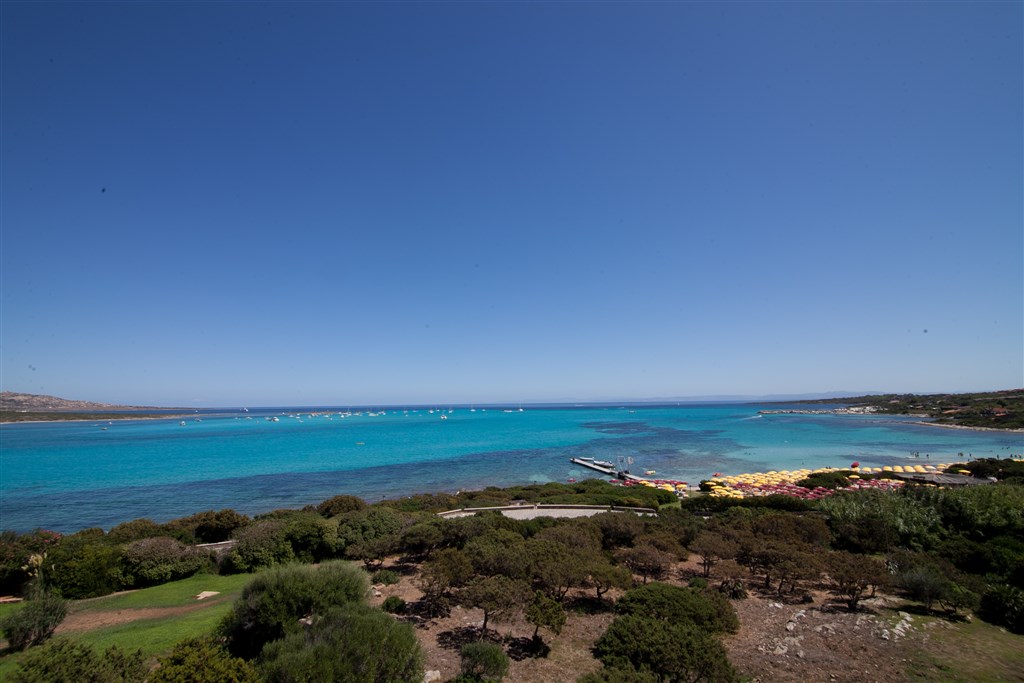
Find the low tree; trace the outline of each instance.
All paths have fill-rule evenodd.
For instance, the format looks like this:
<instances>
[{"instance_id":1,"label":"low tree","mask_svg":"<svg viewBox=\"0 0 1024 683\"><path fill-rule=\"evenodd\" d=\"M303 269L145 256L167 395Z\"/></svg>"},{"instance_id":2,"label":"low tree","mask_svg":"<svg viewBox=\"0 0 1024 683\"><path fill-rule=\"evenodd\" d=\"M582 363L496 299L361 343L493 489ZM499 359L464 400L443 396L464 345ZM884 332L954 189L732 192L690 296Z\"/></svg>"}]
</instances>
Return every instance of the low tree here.
<instances>
[{"instance_id":1,"label":"low tree","mask_svg":"<svg viewBox=\"0 0 1024 683\"><path fill-rule=\"evenodd\" d=\"M690 550L697 554L700 559L704 578L709 578L712 567L719 561L725 559L731 559L735 557L738 551L738 545L719 534L709 531L700 531L690 546Z\"/></svg>"},{"instance_id":2,"label":"low tree","mask_svg":"<svg viewBox=\"0 0 1024 683\"><path fill-rule=\"evenodd\" d=\"M401 534L399 544L400 550L416 559L423 560L429 558L432 552L442 544L444 537L439 522L431 520L417 523L405 529Z\"/></svg>"},{"instance_id":3,"label":"low tree","mask_svg":"<svg viewBox=\"0 0 1024 683\"><path fill-rule=\"evenodd\" d=\"M884 564L868 556L841 551L830 553L827 563L828 576L834 593L846 602L848 610L852 612L857 610L859 603L868 593L873 594L875 589L885 583L888 577Z\"/></svg>"},{"instance_id":4,"label":"low tree","mask_svg":"<svg viewBox=\"0 0 1024 683\"><path fill-rule=\"evenodd\" d=\"M930 564L922 564L908 569L897 574L894 580L895 585L902 589L910 597L923 603L927 611L931 611L935 601L942 599L948 592L952 583L949 578L935 566Z\"/></svg>"},{"instance_id":5,"label":"low tree","mask_svg":"<svg viewBox=\"0 0 1024 683\"><path fill-rule=\"evenodd\" d=\"M674 559L670 553L661 550L653 545L646 544L619 550L616 557L635 574L641 575L644 584L650 579L658 580L665 576Z\"/></svg>"},{"instance_id":6,"label":"low tree","mask_svg":"<svg viewBox=\"0 0 1024 683\"><path fill-rule=\"evenodd\" d=\"M603 599L604 594L613 588L626 589L632 585L633 577L632 572L626 567L613 564L603 557L598 557L587 568L587 582L589 586L595 589L598 600Z\"/></svg>"},{"instance_id":7,"label":"low tree","mask_svg":"<svg viewBox=\"0 0 1024 683\"><path fill-rule=\"evenodd\" d=\"M529 575L534 585L554 599L561 601L571 588L585 584L589 562L596 556L596 551L575 550L557 541L535 538L528 540L524 547L529 561Z\"/></svg>"},{"instance_id":8,"label":"low tree","mask_svg":"<svg viewBox=\"0 0 1024 683\"><path fill-rule=\"evenodd\" d=\"M170 654L159 659L159 668L148 677L147 683L261 683L256 668L248 662L238 657L234 657L220 644L211 638L190 639L177 643Z\"/></svg>"},{"instance_id":9,"label":"low tree","mask_svg":"<svg viewBox=\"0 0 1024 683\"><path fill-rule=\"evenodd\" d=\"M458 593L458 600L462 606L481 609L484 614L481 630L481 636L487 633L487 626L490 619L500 620L524 608L532 593L524 582L499 575L479 578L471 582Z\"/></svg>"},{"instance_id":10,"label":"low tree","mask_svg":"<svg viewBox=\"0 0 1024 683\"><path fill-rule=\"evenodd\" d=\"M424 563L415 580L416 584L423 592L423 598L431 613L439 614L447 611L451 590L464 586L473 576L474 572L472 564L464 552L451 548L445 548L434 553L432 558Z\"/></svg>"},{"instance_id":11,"label":"low tree","mask_svg":"<svg viewBox=\"0 0 1024 683\"><path fill-rule=\"evenodd\" d=\"M463 550L472 562L476 572L483 576L495 576L500 575L515 579L526 579L529 574L529 559L524 549L525 541L520 534L506 529L489 529L480 535L467 541Z\"/></svg>"},{"instance_id":12,"label":"low tree","mask_svg":"<svg viewBox=\"0 0 1024 683\"><path fill-rule=\"evenodd\" d=\"M540 591L536 591L532 600L526 610L526 620L536 627L532 637L534 641L540 641L539 632L541 627L547 628L556 635L560 634L562 628L566 621L566 615L561 603L549 597Z\"/></svg>"}]
</instances>

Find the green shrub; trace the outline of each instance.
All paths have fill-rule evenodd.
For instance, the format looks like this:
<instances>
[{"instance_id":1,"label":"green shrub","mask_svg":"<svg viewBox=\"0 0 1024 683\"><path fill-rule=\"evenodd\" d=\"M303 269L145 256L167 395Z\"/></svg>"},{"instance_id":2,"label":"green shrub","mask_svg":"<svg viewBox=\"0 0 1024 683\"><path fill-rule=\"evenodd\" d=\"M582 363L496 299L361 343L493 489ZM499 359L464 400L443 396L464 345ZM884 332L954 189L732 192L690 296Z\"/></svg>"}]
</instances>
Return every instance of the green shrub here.
<instances>
[{"instance_id":1,"label":"green shrub","mask_svg":"<svg viewBox=\"0 0 1024 683\"><path fill-rule=\"evenodd\" d=\"M10 648L20 650L42 643L49 638L68 613L68 601L52 594L45 593L36 598L29 600L18 610L7 615L0 623L0 628L4 633Z\"/></svg>"},{"instance_id":2,"label":"green shrub","mask_svg":"<svg viewBox=\"0 0 1024 683\"><path fill-rule=\"evenodd\" d=\"M0 532L0 595L20 595L27 583L35 574L36 567L30 566L29 557L34 556L41 558L45 557L48 551L59 543L62 535L46 530L37 529L29 533L21 534L11 531Z\"/></svg>"},{"instance_id":3,"label":"green shrub","mask_svg":"<svg viewBox=\"0 0 1024 683\"><path fill-rule=\"evenodd\" d=\"M338 495L324 501L316 506L316 511L322 516L328 518L334 517L344 513L360 511L365 509L367 505L362 499L349 495Z\"/></svg>"},{"instance_id":4,"label":"green shrub","mask_svg":"<svg viewBox=\"0 0 1024 683\"><path fill-rule=\"evenodd\" d=\"M194 548L168 537L154 537L141 539L128 544L123 551L122 564L124 585L140 587L154 585L184 578L193 575L209 563L209 556Z\"/></svg>"},{"instance_id":5,"label":"green shrub","mask_svg":"<svg viewBox=\"0 0 1024 683\"><path fill-rule=\"evenodd\" d=\"M308 629L290 633L282 639L268 644L263 651L261 670L264 680L270 683L349 681L364 683L421 683L423 679L423 655L412 627L380 611L363 605L350 604L330 609L323 614L314 616Z\"/></svg>"},{"instance_id":6,"label":"green shrub","mask_svg":"<svg viewBox=\"0 0 1024 683\"><path fill-rule=\"evenodd\" d=\"M390 596L384 600L381 606L382 610L391 614L395 614L403 612L406 606L406 602L401 598L397 596Z\"/></svg>"},{"instance_id":7,"label":"green shrub","mask_svg":"<svg viewBox=\"0 0 1024 683\"><path fill-rule=\"evenodd\" d=\"M209 510L171 521L164 527L185 543L214 543L229 540L241 528L251 523L250 518L231 509L224 509L217 511Z\"/></svg>"},{"instance_id":8,"label":"green shrub","mask_svg":"<svg viewBox=\"0 0 1024 683\"><path fill-rule=\"evenodd\" d=\"M983 619L991 623L1005 627L1013 633L1024 634L1024 590L1004 584L991 587L982 595L978 614Z\"/></svg>"},{"instance_id":9,"label":"green shrub","mask_svg":"<svg viewBox=\"0 0 1024 683\"><path fill-rule=\"evenodd\" d=\"M164 527L147 518L141 518L119 524L113 527L107 534L109 538L117 542L126 543L142 539L169 535Z\"/></svg>"},{"instance_id":10,"label":"green shrub","mask_svg":"<svg viewBox=\"0 0 1024 683\"><path fill-rule=\"evenodd\" d=\"M724 647L714 636L688 622L677 623L663 620L630 615L616 618L595 645L594 652L608 668L653 672L666 681L704 681L716 683L732 683L738 680L737 675L729 662Z\"/></svg>"},{"instance_id":11,"label":"green shrub","mask_svg":"<svg viewBox=\"0 0 1024 683\"><path fill-rule=\"evenodd\" d=\"M502 680L508 671L510 660L501 647L493 643L481 641L467 644L463 646L460 652L461 660L461 671L464 676L471 676L475 680L487 682L497 682Z\"/></svg>"},{"instance_id":12,"label":"green shrub","mask_svg":"<svg viewBox=\"0 0 1024 683\"><path fill-rule=\"evenodd\" d=\"M148 678L147 683L261 683L257 671L253 665L240 658L231 656L226 649L211 638L190 639L177 643L169 655L159 659L160 667Z\"/></svg>"},{"instance_id":13,"label":"green shrub","mask_svg":"<svg viewBox=\"0 0 1024 683\"><path fill-rule=\"evenodd\" d=\"M284 522L277 520L261 520L239 530L236 536L238 542L231 551L225 564L227 570L240 573L256 571L261 568L293 561L295 556L287 536L287 527Z\"/></svg>"},{"instance_id":14,"label":"green shrub","mask_svg":"<svg viewBox=\"0 0 1024 683\"><path fill-rule=\"evenodd\" d=\"M616 611L620 614L675 623L688 623L707 633L735 633L740 626L735 610L724 595L716 591L708 591L691 588L684 588L662 583L651 583L628 590L617 603Z\"/></svg>"},{"instance_id":15,"label":"green shrub","mask_svg":"<svg viewBox=\"0 0 1024 683\"><path fill-rule=\"evenodd\" d=\"M53 683L57 682L94 683L142 683L145 679L147 671L141 651L126 653L115 646L109 648L99 656L90 646L58 638L44 646L30 651L22 658L11 678L11 683Z\"/></svg>"},{"instance_id":16,"label":"green shrub","mask_svg":"<svg viewBox=\"0 0 1024 683\"><path fill-rule=\"evenodd\" d=\"M88 529L69 536L65 536L48 554L46 562L48 584L62 596L71 599L80 599L106 595L122 588L121 547L107 539L102 529Z\"/></svg>"},{"instance_id":17,"label":"green shrub","mask_svg":"<svg viewBox=\"0 0 1024 683\"><path fill-rule=\"evenodd\" d=\"M273 568L258 575L244 588L241 595L221 624L220 631L227 639L229 652L247 659L255 658L265 645L301 628L299 620L311 615L323 614L332 607L365 600L368 584L366 574L348 563L333 561L316 567L301 565Z\"/></svg>"},{"instance_id":18,"label":"green shrub","mask_svg":"<svg viewBox=\"0 0 1024 683\"><path fill-rule=\"evenodd\" d=\"M796 485L810 489L821 487L834 490L840 488L844 488L850 485L848 477L855 472L849 471L831 471L827 472L816 472L801 480L796 482Z\"/></svg>"},{"instance_id":19,"label":"green shrub","mask_svg":"<svg viewBox=\"0 0 1024 683\"><path fill-rule=\"evenodd\" d=\"M374 584L392 585L399 582L400 578L398 573L389 569L382 569L373 573L371 581Z\"/></svg>"}]
</instances>

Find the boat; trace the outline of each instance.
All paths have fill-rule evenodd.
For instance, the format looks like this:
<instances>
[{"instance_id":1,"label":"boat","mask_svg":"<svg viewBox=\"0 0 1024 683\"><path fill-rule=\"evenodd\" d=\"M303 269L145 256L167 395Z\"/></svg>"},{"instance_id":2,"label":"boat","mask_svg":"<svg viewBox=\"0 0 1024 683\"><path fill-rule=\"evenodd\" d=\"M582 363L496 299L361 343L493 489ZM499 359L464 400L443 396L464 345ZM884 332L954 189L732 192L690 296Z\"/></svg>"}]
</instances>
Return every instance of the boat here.
<instances>
[{"instance_id":1,"label":"boat","mask_svg":"<svg viewBox=\"0 0 1024 683\"><path fill-rule=\"evenodd\" d=\"M645 470L645 475L652 475L656 474L656 471L654 470Z\"/></svg>"},{"instance_id":2,"label":"boat","mask_svg":"<svg viewBox=\"0 0 1024 683\"><path fill-rule=\"evenodd\" d=\"M613 468L616 466L612 463L607 461L599 460L594 460L593 464L602 467Z\"/></svg>"}]
</instances>

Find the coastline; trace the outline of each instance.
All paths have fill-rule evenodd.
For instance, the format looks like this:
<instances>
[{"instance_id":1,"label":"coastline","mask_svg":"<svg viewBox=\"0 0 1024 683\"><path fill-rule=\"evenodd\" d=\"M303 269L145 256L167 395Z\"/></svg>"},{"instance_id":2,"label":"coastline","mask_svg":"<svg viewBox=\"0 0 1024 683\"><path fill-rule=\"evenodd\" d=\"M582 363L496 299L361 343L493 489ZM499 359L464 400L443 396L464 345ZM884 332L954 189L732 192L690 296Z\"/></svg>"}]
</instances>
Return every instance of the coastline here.
<instances>
[{"instance_id":1,"label":"coastline","mask_svg":"<svg viewBox=\"0 0 1024 683\"><path fill-rule=\"evenodd\" d=\"M913 424L924 425L949 429L975 431L982 431L1011 434L1024 434L1024 429L1010 429L987 427L959 425L920 421L911 423Z\"/></svg>"},{"instance_id":2,"label":"coastline","mask_svg":"<svg viewBox=\"0 0 1024 683\"><path fill-rule=\"evenodd\" d=\"M125 422L130 421L149 421L165 419L177 419L179 420L190 417L194 417L194 413L190 414L182 413L183 414L167 415L131 416L113 416L105 415L101 417L89 418L82 418L78 417L65 419L38 419L10 420L0 419L0 426L6 425L29 424L49 424L95 422L97 423L119 421Z\"/></svg>"}]
</instances>

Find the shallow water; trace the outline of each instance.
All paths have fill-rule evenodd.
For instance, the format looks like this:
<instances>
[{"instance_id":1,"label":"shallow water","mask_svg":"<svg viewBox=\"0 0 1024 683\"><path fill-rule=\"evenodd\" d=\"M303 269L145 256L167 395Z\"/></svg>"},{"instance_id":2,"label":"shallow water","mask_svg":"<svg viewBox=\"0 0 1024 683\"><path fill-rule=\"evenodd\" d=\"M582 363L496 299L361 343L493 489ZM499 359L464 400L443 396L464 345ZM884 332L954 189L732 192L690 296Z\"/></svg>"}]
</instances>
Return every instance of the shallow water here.
<instances>
[{"instance_id":1,"label":"shallow water","mask_svg":"<svg viewBox=\"0 0 1024 683\"><path fill-rule=\"evenodd\" d=\"M568 461L582 455L611 461L632 456L631 471L657 470L657 476L696 482L713 474L848 465L855 459L866 466L952 461L959 456L1003 457L1024 451L1020 433L942 429L899 417L846 415L758 415L760 409L780 409L780 405L718 404L710 405L536 408L438 411L389 409L382 415L315 415L277 410L226 414L201 414L187 418L134 421L16 424L0 426L0 528L24 531L38 526L66 532L94 526L108 527L133 518L148 517L159 522L203 510L229 507L248 514L315 503L343 492L372 501L416 493L586 478L589 473Z\"/></svg>"}]
</instances>

